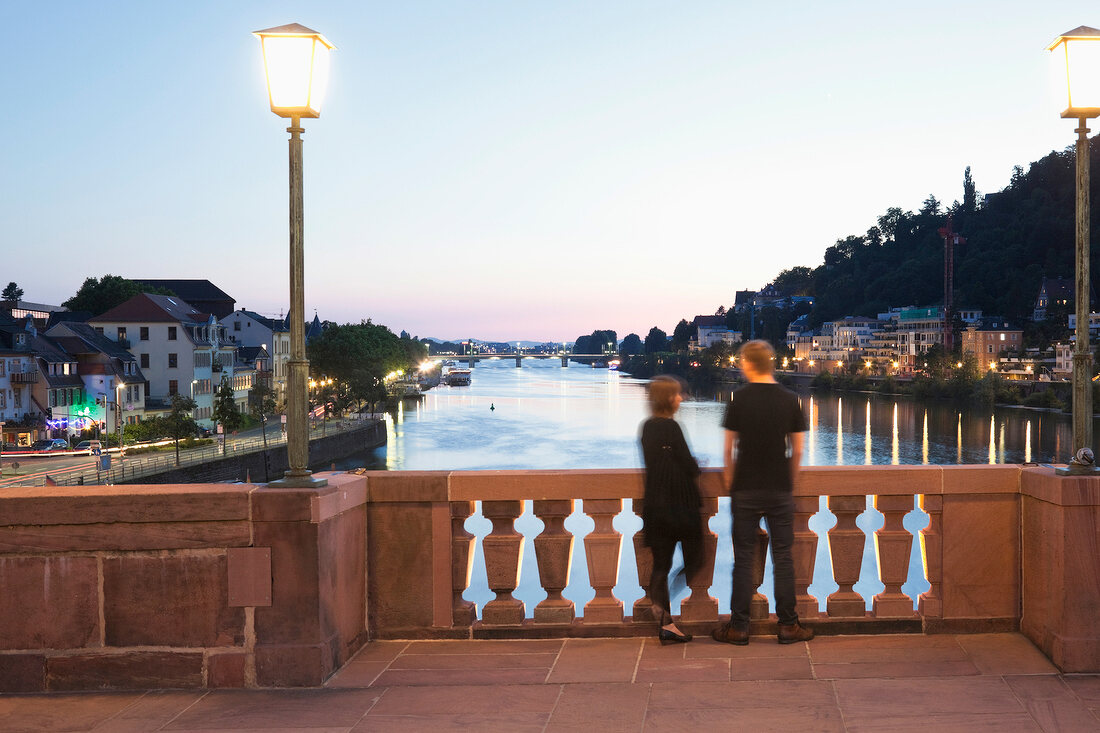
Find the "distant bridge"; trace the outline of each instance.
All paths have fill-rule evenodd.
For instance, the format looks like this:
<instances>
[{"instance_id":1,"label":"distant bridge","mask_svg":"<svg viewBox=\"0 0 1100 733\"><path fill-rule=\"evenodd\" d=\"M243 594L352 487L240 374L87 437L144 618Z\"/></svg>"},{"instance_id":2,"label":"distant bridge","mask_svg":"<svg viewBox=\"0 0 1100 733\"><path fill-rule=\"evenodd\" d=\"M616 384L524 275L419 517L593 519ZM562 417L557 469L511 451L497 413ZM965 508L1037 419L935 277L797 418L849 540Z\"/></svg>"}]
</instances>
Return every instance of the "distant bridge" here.
<instances>
[{"instance_id":1,"label":"distant bridge","mask_svg":"<svg viewBox=\"0 0 1100 733\"><path fill-rule=\"evenodd\" d=\"M534 353L508 352L496 354L435 355L429 356L427 360L437 362L447 361L464 362L472 369L478 361L498 359L503 360L514 359L516 367L521 367L523 359L561 359L561 367L567 367L570 359L583 363L589 363L617 358L617 354Z\"/></svg>"}]
</instances>

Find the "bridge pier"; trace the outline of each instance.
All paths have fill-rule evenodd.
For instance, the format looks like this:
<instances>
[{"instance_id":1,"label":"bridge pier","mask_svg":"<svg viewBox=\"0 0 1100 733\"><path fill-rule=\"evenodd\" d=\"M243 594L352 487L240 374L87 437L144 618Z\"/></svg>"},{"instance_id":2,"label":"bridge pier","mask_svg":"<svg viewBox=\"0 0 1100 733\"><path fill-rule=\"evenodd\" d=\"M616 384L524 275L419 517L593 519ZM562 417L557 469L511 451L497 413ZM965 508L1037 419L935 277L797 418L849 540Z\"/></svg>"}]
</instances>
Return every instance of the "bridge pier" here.
<instances>
[{"instance_id":1,"label":"bridge pier","mask_svg":"<svg viewBox=\"0 0 1100 733\"><path fill-rule=\"evenodd\" d=\"M564 355L562 355L561 360L561 366L564 368L568 367L568 356Z\"/></svg>"},{"instance_id":2,"label":"bridge pier","mask_svg":"<svg viewBox=\"0 0 1100 733\"><path fill-rule=\"evenodd\" d=\"M515 358L515 364L516 368L521 368L522 356L517 355Z\"/></svg>"},{"instance_id":3,"label":"bridge pier","mask_svg":"<svg viewBox=\"0 0 1100 733\"><path fill-rule=\"evenodd\" d=\"M476 358L475 357L471 355L467 360L468 367L472 370L475 366L476 362Z\"/></svg>"}]
</instances>

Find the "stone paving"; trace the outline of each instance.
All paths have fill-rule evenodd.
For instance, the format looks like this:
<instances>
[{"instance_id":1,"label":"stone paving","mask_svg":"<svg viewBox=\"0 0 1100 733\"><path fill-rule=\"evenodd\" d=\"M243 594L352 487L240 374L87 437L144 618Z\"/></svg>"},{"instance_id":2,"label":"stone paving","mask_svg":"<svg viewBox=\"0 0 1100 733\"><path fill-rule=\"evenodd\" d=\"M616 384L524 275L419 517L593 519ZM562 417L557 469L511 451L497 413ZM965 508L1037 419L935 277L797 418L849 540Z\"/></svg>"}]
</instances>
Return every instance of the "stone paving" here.
<instances>
[{"instance_id":1,"label":"stone paving","mask_svg":"<svg viewBox=\"0 0 1100 733\"><path fill-rule=\"evenodd\" d=\"M994 731L1001 733L1020 731L1100 731L1100 675L1061 675L1029 641L1017 634L907 636L903 635L823 637L808 643L780 647L773 637L754 637L747 647L724 646L707 638L663 648L652 639L589 639L494 641L393 641L372 643L320 689L58 693L41 695L0 695L0 728L4 733L71 731L113 733L253 731L267 733L331 733L401 731L617 732L622 731L902 731Z\"/></svg>"}]
</instances>

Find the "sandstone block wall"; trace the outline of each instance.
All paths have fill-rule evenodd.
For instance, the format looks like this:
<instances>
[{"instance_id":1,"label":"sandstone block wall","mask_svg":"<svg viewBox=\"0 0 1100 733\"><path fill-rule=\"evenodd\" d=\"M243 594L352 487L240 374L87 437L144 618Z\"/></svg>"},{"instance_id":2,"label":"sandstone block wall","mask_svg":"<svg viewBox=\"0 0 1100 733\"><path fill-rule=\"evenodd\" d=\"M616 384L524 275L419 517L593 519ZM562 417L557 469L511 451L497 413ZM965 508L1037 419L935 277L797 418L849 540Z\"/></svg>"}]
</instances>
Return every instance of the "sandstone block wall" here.
<instances>
[{"instance_id":1,"label":"sandstone block wall","mask_svg":"<svg viewBox=\"0 0 1100 733\"><path fill-rule=\"evenodd\" d=\"M268 489L263 486L238 484L26 488L0 497L0 691L19 692L117 688L319 685L366 641L366 480L338 473L325 489L306 491Z\"/></svg>"}]
</instances>

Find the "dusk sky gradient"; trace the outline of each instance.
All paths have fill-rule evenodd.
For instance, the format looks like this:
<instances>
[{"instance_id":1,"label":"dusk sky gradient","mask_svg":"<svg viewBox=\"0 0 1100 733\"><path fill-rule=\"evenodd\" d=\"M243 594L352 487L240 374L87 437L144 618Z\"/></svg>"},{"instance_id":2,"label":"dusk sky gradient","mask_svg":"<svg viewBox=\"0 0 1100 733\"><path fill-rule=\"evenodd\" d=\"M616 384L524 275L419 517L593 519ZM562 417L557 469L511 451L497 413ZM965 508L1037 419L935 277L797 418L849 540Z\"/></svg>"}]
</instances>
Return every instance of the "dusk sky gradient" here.
<instances>
[{"instance_id":1,"label":"dusk sky gradient","mask_svg":"<svg viewBox=\"0 0 1100 733\"><path fill-rule=\"evenodd\" d=\"M61 303L88 277L208 278L249 309L273 316L287 309L287 123L268 110L257 29L297 22L317 30L337 45L322 118L305 121L306 315L346 323L367 318L423 337L569 341L598 327L639 334L732 304L735 289L758 289L786 267L817 264L836 238L864 232L891 205L915 211L930 193L946 204L962 197L963 170L969 165L980 192L1007 186L1012 168L1073 144L1075 122L1063 120L1045 46L1059 34L1082 24L1100 26L1096 2L757 3L722 1L422 2L67 2L6 4L10 38L1 48L5 96L15 102L7 117L0 198L0 286L15 280L32 302Z\"/></svg>"}]
</instances>

